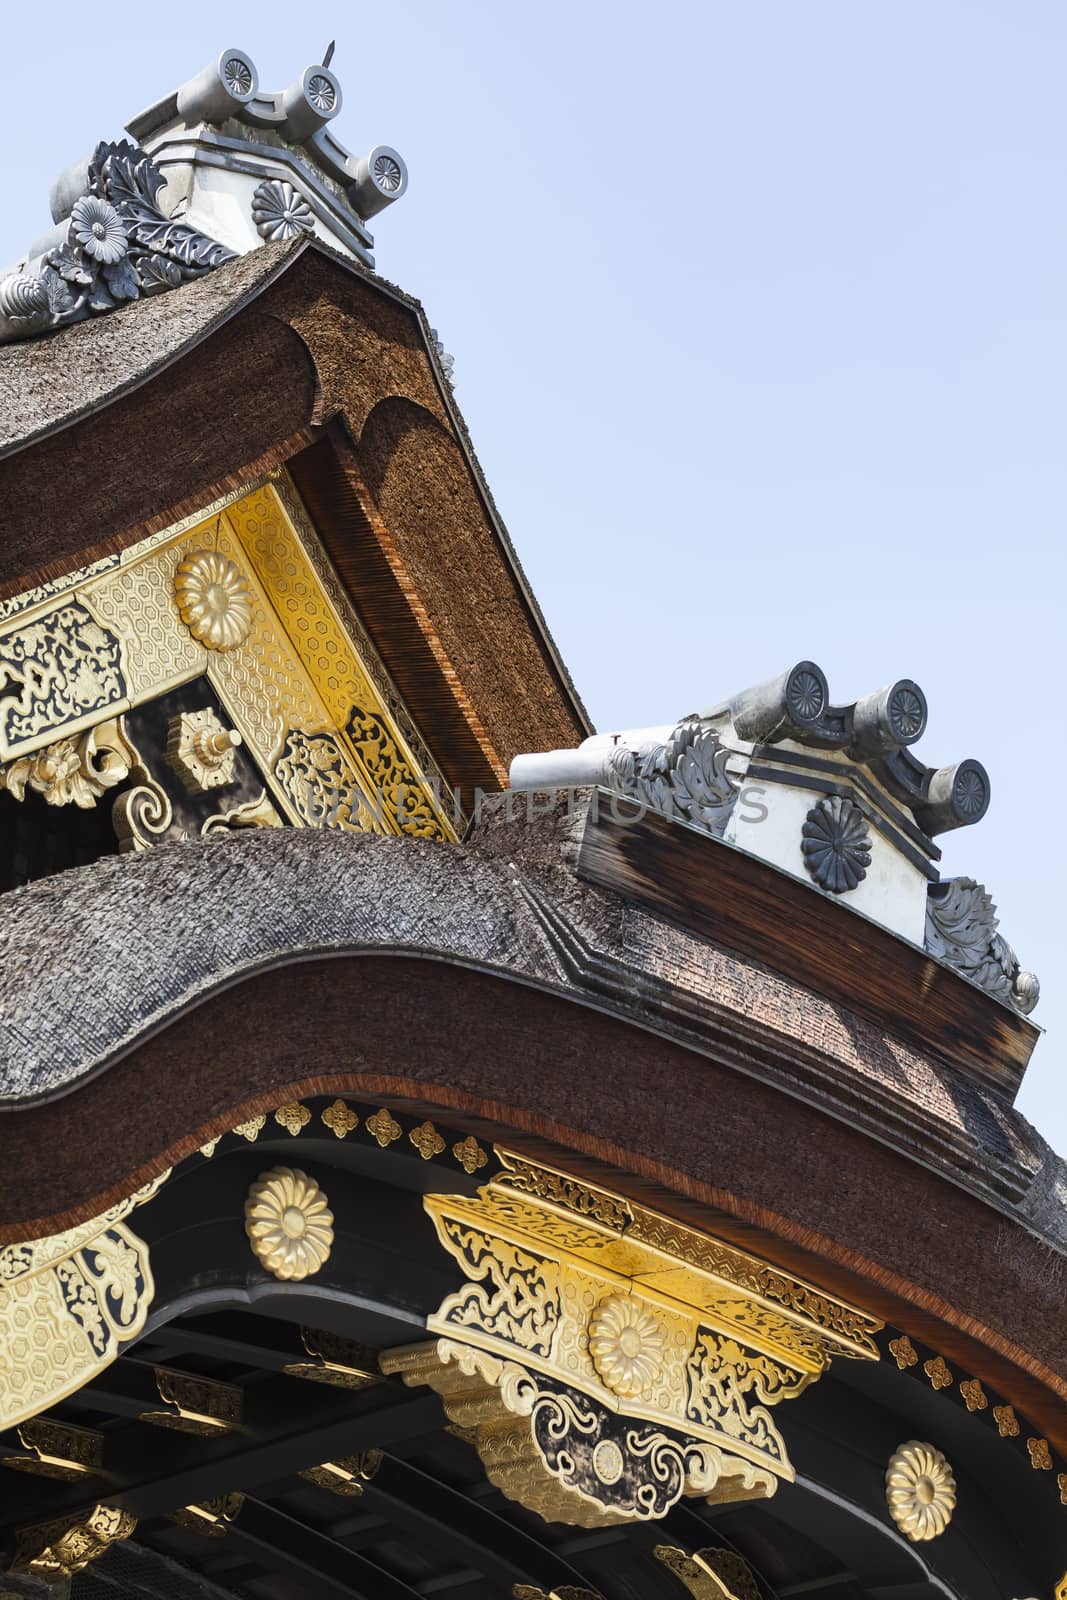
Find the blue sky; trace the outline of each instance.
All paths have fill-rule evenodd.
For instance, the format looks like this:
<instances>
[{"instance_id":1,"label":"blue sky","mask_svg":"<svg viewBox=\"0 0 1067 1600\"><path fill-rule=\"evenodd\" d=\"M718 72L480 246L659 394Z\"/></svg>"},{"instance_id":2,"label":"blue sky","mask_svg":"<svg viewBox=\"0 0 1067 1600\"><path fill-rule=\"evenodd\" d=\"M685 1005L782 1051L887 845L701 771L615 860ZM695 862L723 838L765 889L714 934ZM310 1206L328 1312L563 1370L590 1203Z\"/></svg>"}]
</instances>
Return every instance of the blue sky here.
<instances>
[{"instance_id":1,"label":"blue sky","mask_svg":"<svg viewBox=\"0 0 1067 1600\"><path fill-rule=\"evenodd\" d=\"M420 297L456 361L456 391L490 482L552 629L598 727L667 721L810 656L826 669L835 698L846 701L903 675L920 681L931 703L930 728L918 750L933 766L976 755L991 772L994 803L983 823L944 839L946 873L976 876L994 892L1004 933L1043 981L1042 1039L1018 1103L1060 1150L1066 1150L1064 766L1067 287L1063 90L1067 10L1052 1L918 0L641 4L545 0L537 6L394 0L387 6L184 3L100 17L52 0L43 69L39 10L12 6L5 15L4 170L0 262L11 260L48 222L47 189L54 174L229 44L249 50L268 88L288 82L333 39L345 100L337 131L351 149L394 143L412 171L408 196L376 221L378 270Z\"/></svg>"}]
</instances>

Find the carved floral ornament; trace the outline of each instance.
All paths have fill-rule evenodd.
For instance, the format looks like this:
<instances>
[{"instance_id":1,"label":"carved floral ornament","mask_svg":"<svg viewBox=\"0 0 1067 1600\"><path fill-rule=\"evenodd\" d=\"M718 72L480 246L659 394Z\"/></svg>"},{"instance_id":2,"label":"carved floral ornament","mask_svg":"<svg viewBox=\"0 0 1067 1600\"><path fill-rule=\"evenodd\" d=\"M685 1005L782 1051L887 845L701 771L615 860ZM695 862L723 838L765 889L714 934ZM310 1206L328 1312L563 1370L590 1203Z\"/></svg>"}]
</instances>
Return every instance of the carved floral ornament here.
<instances>
[{"instance_id":1,"label":"carved floral ornament","mask_svg":"<svg viewBox=\"0 0 1067 1600\"><path fill-rule=\"evenodd\" d=\"M268 242L283 241L314 232L314 215L310 206L297 192L292 184L284 180L267 180L258 185L253 195L252 216L258 232Z\"/></svg>"},{"instance_id":2,"label":"carved floral ornament","mask_svg":"<svg viewBox=\"0 0 1067 1600\"><path fill-rule=\"evenodd\" d=\"M865 877L871 862L871 837L863 812L853 800L839 795L823 797L807 814L802 830L801 850L806 869L819 886L835 894L842 894L854 889Z\"/></svg>"},{"instance_id":3,"label":"carved floral ornament","mask_svg":"<svg viewBox=\"0 0 1067 1600\"><path fill-rule=\"evenodd\" d=\"M427 1321L437 1342L385 1354L382 1368L436 1388L452 1421L469 1428L490 1479L506 1494L552 1520L591 1526L661 1517L684 1494L716 1500L766 1497L794 1474L770 1409L816 1380L835 1353L876 1360L875 1320L703 1234L562 1174L498 1149L503 1170L477 1193L426 1196L441 1244L466 1272L468 1282Z\"/></svg>"},{"instance_id":4,"label":"carved floral ornament","mask_svg":"<svg viewBox=\"0 0 1067 1600\"><path fill-rule=\"evenodd\" d=\"M175 571L174 590L180 616L194 638L212 650L225 651L240 645L250 632L253 617L251 585L233 560L217 551L197 550L183 557Z\"/></svg>"},{"instance_id":5,"label":"carved floral ornament","mask_svg":"<svg viewBox=\"0 0 1067 1600\"><path fill-rule=\"evenodd\" d=\"M912 1440L900 1446L889 1461L886 1474L886 1499L893 1520L909 1540L916 1542L928 1541L942 1534L948 1526L956 1505L956 1482L947 1458L932 1445Z\"/></svg>"},{"instance_id":6,"label":"carved floral ornament","mask_svg":"<svg viewBox=\"0 0 1067 1600\"><path fill-rule=\"evenodd\" d=\"M55 806L73 804L82 809L92 808L107 791L125 782L138 756L126 737L121 719L109 719L82 734L68 737L0 767L0 789L5 789L17 800L23 800L28 789L40 793L47 804Z\"/></svg>"},{"instance_id":7,"label":"carved floral ornament","mask_svg":"<svg viewBox=\"0 0 1067 1600\"><path fill-rule=\"evenodd\" d=\"M280 1280L302 1280L317 1273L329 1257L334 1240L333 1219L326 1197L316 1183L301 1170L280 1166L265 1173L250 1187L245 1206L245 1225L254 1255L267 1270Z\"/></svg>"},{"instance_id":8,"label":"carved floral ornament","mask_svg":"<svg viewBox=\"0 0 1067 1600\"><path fill-rule=\"evenodd\" d=\"M98 315L130 301L173 288L234 258L230 250L182 222L173 220L160 208L158 197L165 181L157 165L138 147L125 141L99 144L86 170L85 191L72 205L63 242L49 250L40 262L0 280L0 339L23 337Z\"/></svg>"},{"instance_id":9,"label":"carved floral ornament","mask_svg":"<svg viewBox=\"0 0 1067 1600\"><path fill-rule=\"evenodd\" d=\"M633 1398L647 1391L662 1367L665 1336L663 1325L641 1302L629 1296L615 1295L600 1304L592 1317L589 1327L589 1351L598 1373L609 1389L622 1398Z\"/></svg>"}]
</instances>

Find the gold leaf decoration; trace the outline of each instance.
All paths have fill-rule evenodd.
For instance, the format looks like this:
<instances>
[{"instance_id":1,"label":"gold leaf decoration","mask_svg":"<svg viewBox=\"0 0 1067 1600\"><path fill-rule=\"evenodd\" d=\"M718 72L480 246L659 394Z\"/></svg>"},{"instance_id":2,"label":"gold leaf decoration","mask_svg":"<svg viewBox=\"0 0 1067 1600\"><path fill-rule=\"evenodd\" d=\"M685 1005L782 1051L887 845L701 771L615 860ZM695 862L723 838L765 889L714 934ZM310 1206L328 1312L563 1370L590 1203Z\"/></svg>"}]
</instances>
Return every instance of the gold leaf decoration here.
<instances>
[{"instance_id":1,"label":"gold leaf decoration","mask_svg":"<svg viewBox=\"0 0 1067 1600\"><path fill-rule=\"evenodd\" d=\"M1001 1437L1017 1437L1020 1432L1020 1426L1016 1415L1012 1406L1008 1405L994 1406L993 1413Z\"/></svg>"},{"instance_id":2,"label":"gold leaf decoration","mask_svg":"<svg viewBox=\"0 0 1067 1600\"><path fill-rule=\"evenodd\" d=\"M678 1579L694 1600L761 1600L760 1591L744 1558L731 1551L719 1549L699 1549L690 1554L678 1546L656 1545L653 1553Z\"/></svg>"},{"instance_id":3,"label":"gold leaf decoration","mask_svg":"<svg viewBox=\"0 0 1067 1600\"><path fill-rule=\"evenodd\" d=\"M174 591L180 617L194 638L211 650L226 651L240 645L249 634L252 623L252 592L248 580L233 560L217 551L197 550L184 557L177 566L174 579Z\"/></svg>"},{"instance_id":4,"label":"gold leaf decoration","mask_svg":"<svg viewBox=\"0 0 1067 1600\"><path fill-rule=\"evenodd\" d=\"M0 1465L8 1469L64 1481L73 1481L99 1473L103 1463L104 1439L102 1434L43 1416L37 1416L22 1424L16 1433L25 1455L0 1457Z\"/></svg>"},{"instance_id":5,"label":"gold leaf decoration","mask_svg":"<svg viewBox=\"0 0 1067 1600\"><path fill-rule=\"evenodd\" d=\"M960 1383L960 1389L969 1412L973 1412L988 1409L988 1399L979 1380L971 1379Z\"/></svg>"},{"instance_id":6,"label":"gold leaf decoration","mask_svg":"<svg viewBox=\"0 0 1067 1600\"><path fill-rule=\"evenodd\" d=\"M410 1142L417 1149L424 1160L428 1161L445 1150L447 1143L430 1121L425 1121L409 1133Z\"/></svg>"},{"instance_id":7,"label":"gold leaf decoration","mask_svg":"<svg viewBox=\"0 0 1067 1600\"><path fill-rule=\"evenodd\" d=\"M322 1111L321 1118L324 1125L331 1130L338 1139L343 1139L359 1126L360 1118L345 1101L339 1098L333 1101L331 1105Z\"/></svg>"},{"instance_id":8,"label":"gold leaf decoration","mask_svg":"<svg viewBox=\"0 0 1067 1600\"><path fill-rule=\"evenodd\" d=\"M154 1373L158 1395L167 1410L147 1410L140 1413L139 1420L157 1426L201 1437L210 1437L233 1432L240 1426L244 1396L238 1386L194 1376L168 1368L156 1367Z\"/></svg>"},{"instance_id":9,"label":"gold leaf decoration","mask_svg":"<svg viewBox=\"0 0 1067 1600\"><path fill-rule=\"evenodd\" d=\"M98 1504L79 1521L66 1520L20 1531L11 1570L45 1578L48 1583L70 1578L105 1553L112 1544L129 1538L137 1527L136 1519L127 1511Z\"/></svg>"},{"instance_id":10,"label":"gold leaf decoration","mask_svg":"<svg viewBox=\"0 0 1067 1600\"><path fill-rule=\"evenodd\" d=\"M630 1295L613 1295L598 1306L589 1324L589 1351L599 1376L613 1392L623 1398L634 1398L648 1391L661 1369L665 1344L664 1328L658 1319L637 1299Z\"/></svg>"},{"instance_id":11,"label":"gold leaf decoration","mask_svg":"<svg viewBox=\"0 0 1067 1600\"><path fill-rule=\"evenodd\" d=\"M292 1136L296 1137L311 1120L311 1111L301 1103L287 1103L276 1110L274 1114L275 1121Z\"/></svg>"},{"instance_id":12,"label":"gold leaf decoration","mask_svg":"<svg viewBox=\"0 0 1067 1600\"><path fill-rule=\"evenodd\" d=\"M180 1508L168 1514L169 1520L190 1531L205 1537L222 1537L225 1532L226 1524L233 1521L243 1507L244 1497L242 1493L232 1493Z\"/></svg>"},{"instance_id":13,"label":"gold leaf decoration","mask_svg":"<svg viewBox=\"0 0 1067 1600\"><path fill-rule=\"evenodd\" d=\"M381 1466L383 1454L380 1450L371 1449L357 1454L320 1464L301 1471L298 1476L337 1495L350 1498L361 1496L366 1483L373 1481Z\"/></svg>"},{"instance_id":14,"label":"gold leaf decoration","mask_svg":"<svg viewBox=\"0 0 1067 1600\"><path fill-rule=\"evenodd\" d=\"M519 1583L514 1585L511 1592L513 1600L603 1600L597 1592L578 1587L566 1586L547 1592L534 1586Z\"/></svg>"},{"instance_id":15,"label":"gold leaf decoration","mask_svg":"<svg viewBox=\"0 0 1067 1600\"><path fill-rule=\"evenodd\" d=\"M909 1540L920 1543L942 1535L950 1522L956 1503L956 1483L950 1466L944 1455L932 1445L912 1440L901 1446L889 1460L886 1475L886 1499L893 1520Z\"/></svg>"},{"instance_id":16,"label":"gold leaf decoration","mask_svg":"<svg viewBox=\"0 0 1067 1600\"><path fill-rule=\"evenodd\" d=\"M1063 1505L1067 1506L1067 1473L1060 1473L1057 1477L1057 1484L1060 1496L1060 1500Z\"/></svg>"},{"instance_id":17,"label":"gold leaf decoration","mask_svg":"<svg viewBox=\"0 0 1067 1600\"><path fill-rule=\"evenodd\" d=\"M1030 1456L1032 1467L1036 1470L1052 1470L1053 1463L1049 1445L1045 1438L1032 1438L1027 1439L1027 1448Z\"/></svg>"},{"instance_id":18,"label":"gold leaf decoration","mask_svg":"<svg viewBox=\"0 0 1067 1600\"><path fill-rule=\"evenodd\" d=\"M381 1381L377 1352L369 1347L343 1338L326 1331L301 1328L301 1341L310 1359L286 1363L282 1370L291 1376L339 1387L359 1390Z\"/></svg>"},{"instance_id":19,"label":"gold leaf decoration","mask_svg":"<svg viewBox=\"0 0 1067 1600\"><path fill-rule=\"evenodd\" d=\"M220 1141L220 1136L218 1136L199 1147L200 1152L206 1159L210 1159L213 1155Z\"/></svg>"},{"instance_id":20,"label":"gold leaf decoration","mask_svg":"<svg viewBox=\"0 0 1067 1600\"><path fill-rule=\"evenodd\" d=\"M941 1355L925 1362L923 1368L933 1388L939 1390L949 1387L953 1381L953 1375Z\"/></svg>"},{"instance_id":21,"label":"gold leaf decoration","mask_svg":"<svg viewBox=\"0 0 1067 1600\"><path fill-rule=\"evenodd\" d=\"M333 1215L328 1206L326 1197L313 1179L298 1169L279 1167L264 1173L250 1188L245 1206L246 1229L253 1251L265 1269L281 1280L302 1280L318 1272L328 1258L333 1244Z\"/></svg>"},{"instance_id":22,"label":"gold leaf decoration","mask_svg":"<svg viewBox=\"0 0 1067 1600\"><path fill-rule=\"evenodd\" d=\"M484 1150L473 1136L468 1136L453 1146L453 1154L458 1162L469 1175L487 1165L488 1157Z\"/></svg>"},{"instance_id":23,"label":"gold leaf decoration","mask_svg":"<svg viewBox=\"0 0 1067 1600\"><path fill-rule=\"evenodd\" d=\"M387 1109L383 1107L366 1121L366 1128L376 1140L381 1148L386 1148L388 1144L397 1140L401 1137L403 1130Z\"/></svg>"},{"instance_id":24,"label":"gold leaf decoration","mask_svg":"<svg viewBox=\"0 0 1067 1600\"><path fill-rule=\"evenodd\" d=\"M257 1115L235 1126L233 1132L251 1142L256 1140L266 1124L266 1115Z\"/></svg>"},{"instance_id":25,"label":"gold leaf decoration","mask_svg":"<svg viewBox=\"0 0 1067 1600\"><path fill-rule=\"evenodd\" d=\"M904 1335L890 1341L888 1347L896 1362L898 1369L903 1370L917 1365L919 1358L909 1337Z\"/></svg>"}]
</instances>

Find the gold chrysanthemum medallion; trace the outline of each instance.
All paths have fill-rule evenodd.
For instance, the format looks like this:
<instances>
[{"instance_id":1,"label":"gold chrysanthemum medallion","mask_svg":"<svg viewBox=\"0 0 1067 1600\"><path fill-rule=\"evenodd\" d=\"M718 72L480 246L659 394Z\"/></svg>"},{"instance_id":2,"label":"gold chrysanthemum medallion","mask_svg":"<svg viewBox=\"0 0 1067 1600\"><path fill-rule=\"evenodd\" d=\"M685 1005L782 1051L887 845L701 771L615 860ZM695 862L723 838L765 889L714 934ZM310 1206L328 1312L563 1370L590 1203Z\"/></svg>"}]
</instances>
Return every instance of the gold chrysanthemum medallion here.
<instances>
[{"instance_id":1,"label":"gold chrysanthemum medallion","mask_svg":"<svg viewBox=\"0 0 1067 1600\"><path fill-rule=\"evenodd\" d=\"M589 1352L598 1373L607 1387L622 1398L633 1398L646 1392L655 1380L662 1366L665 1338L663 1327L647 1308L630 1296L616 1295L602 1302L593 1314L589 1327Z\"/></svg>"},{"instance_id":2,"label":"gold chrysanthemum medallion","mask_svg":"<svg viewBox=\"0 0 1067 1600\"><path fill-rule=\"evenodd\" d=\"M329 1257L334 1237L333 1218L326 1197L313 1179L299 1169L279 1167L262 1174L249 1190L245 1205L245 1226L253 1251L265 1269L281 1280L301 1280L317 1273Z\"/></svg>"},{"instance_id":3,"label":"gold chrysanthemum medallion","mask_svg":"<svg viewBox=\"0 0 1067 1600\"><path fill-rule=\"evenodd\" d=\"M217 551L198 550L185 556L175 569L174 588L179 614L195 639L214 650L223 651L235 648L248 636L252 621L252 592L248 580L234 561Z\"/></svg>"},{"instance_id":4,"label":"gold chrysanthemum medallion","mask_svg":"<svg viewBox=\"0 0 1067 1600\"><path fill-rule=\"evenodd\" d=\"M949 1462L933 1445L913 1440L900 1446L889 1461L886 1474L886 1497L891 1516L906 1537L914 1542L930 1540L942 1534L948 1526L956 1505L956 1484Z\"/></svg>"}]
</instances>

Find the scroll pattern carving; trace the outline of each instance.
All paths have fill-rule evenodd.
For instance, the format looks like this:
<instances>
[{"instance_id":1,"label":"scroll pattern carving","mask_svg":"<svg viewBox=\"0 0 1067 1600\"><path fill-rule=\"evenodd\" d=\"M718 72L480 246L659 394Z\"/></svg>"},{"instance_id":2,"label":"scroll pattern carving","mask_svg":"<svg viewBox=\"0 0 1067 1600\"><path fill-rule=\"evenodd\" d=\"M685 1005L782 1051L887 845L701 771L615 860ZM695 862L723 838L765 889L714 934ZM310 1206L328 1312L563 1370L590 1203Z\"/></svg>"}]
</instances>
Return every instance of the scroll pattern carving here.
<instances>
[{"instance_id":1,"label":"scroll pattern carving","mask_svg":"<svg viewBox=\"0 0 1067 1600\"><path fill-rule=\"evenodd\" d=\"M8 763L0 778L13 793L39 789L52 804L92 804L102 770L75 741L84 729L205 675L234 725L230 742L243 741L287 821L301 825L447 838L455 833L437 799L403 726L425 754L381 668L365 668L359 649L368 647L321 552L308 551L272 483L152 538L117 560L73 576L52 608L0 627L0 764ZM164 792L146 776L123 801L117 824L125 848L145 849L173 824ZM237 822L275 821L267 809ZM314 531L302 516L303 535L314 542ZM33 755L34 764L10 768Z\"/></svg>"},{"instance_id":2,"label":"scroll pattern carving","mask_svg":"<svg viewBox=\"0 0 1067 1600\"><path fill-rule=\"evenodd\" d=\"M762 1497L772 1493L776 1482L770 1472L668 1428L624 1416L561 1383L533 1375L526 1367L442 1338L435 1343L386 1352L382 1357L383 1372L400 1374L408 1385L429 1384L441 1395L449 1419L472 1438L491 1482L506 1496L549 1520L588 1528L661 1518L684 1495L700 1495L713 1500Z\"/></svg>"},{"instance_id":3,"label":"scroll pattern carving","mask_svg":"<svg viewBox=\"0 0 1067 1600\"><path fill-rule=\"evenodd\" d=\"M137 1527L136 1519L129 1513L118 1508L96 1505L87 1516L76 1522L60 1521L21 1530L11 1569L44 1578L49 1583L70 1578L105 1553L114 1544L130 1537Z\"/></svg>"},{"instance_id":4,"label":"scroll pattern carving","mask_svg":"<svg viewBox=\"0 0 1067 1600\"><path fill-rule=\"evenodd\" d=\"M493 1237L488 1233L445 1219L443 1223L443 1240L476 1282L468 1284L450 1303L449 1325L458 1329L475 1327L517 1349L548 1357L561 1316L559 1267L547 1258Z\"/></svg>"},{"instance_id":5,"label":"scroll pattern carving","mask_svg":"<svg viewBox=\"0 0 1067 1600\"><path fill-rule=\"evenodd\" d=\"M581 1523L591 1494L599 1517L661 1516L682 1493L729 1494L739 1497L765 1495L794 1474L770 1408L801 1393L838 1354L877 1360L877 1321L742 1252L553 1170L498 1149L502 1171L475 1195L428 1195L425 1201L443 1246L462 1268L468 1281L427 1322L440 1341L424 1379L446 1394L437 1367L452 1363L498 1388L510 1416L527 1416L538 1462L552 1477L552 1516ZM479 1435L478 1446L488 1466L500 1441ZM449 1413L459 1425L475 1416L460 1409Z\"/></svg>"},{"instance_id":6,"label":"scroll pattern carving","mask_svg":"<svg viewBox=\"0 0 1067 1600\"><path fill-rule=\"evenodd\" d=\"M6 789L17 800L23 800L29 790L40 793L48 805L59 806L70 804L85 809L93 807L98 799L127 779L137 757L125 734L123 719L110 719L79 735L74 735L0 767L0 789Z\"/></svg>"},{"instance_id":7,"label":"scroll pattern carving","mask_svg":"<svg viewBox=\"0 0 1067 1600\"><path fill-rule=\"evenodd\" d=\"M147 1247L122 1220L136 1205L149 1198L164 1180L165 1175L136 1195L93 1220L68 1232L0 1249L0 1350L9 1358L0 1364L0 1429L14 1427L71 1394L116 1357L122 1345L141 1334L154 1292Z\"/></svg>"},{"instance_id":8,"label":"scroll pattern carving","mask_svg":"<svg viewBox=\"0 0 1067 1600\"><path fill-rule=\"evenodd\" d=\"M0 637L0 754L8 755L41 742L43 736L60 733L66 725L80 722L123 701L127 693L118 636L98 624L82 604L70 601Z\"/></svg>"},{"instance_id":9,"label":"scroll pattern carving","mask_svg":"<svg viewBox=\"0 0 1067 1600\"><path fill-rule=\"evenodd\" d=\"M306 734L300 730L291 730L286 736L282 754L275 765L275 776L302 821L308 826L344 831L371 831L371 810L363 801L357 786L355 772L338 742L329 734Z\"/></svg>"}]
</instances>

